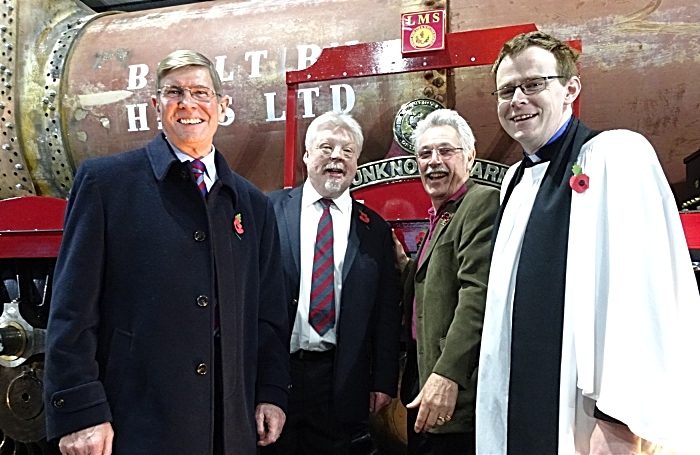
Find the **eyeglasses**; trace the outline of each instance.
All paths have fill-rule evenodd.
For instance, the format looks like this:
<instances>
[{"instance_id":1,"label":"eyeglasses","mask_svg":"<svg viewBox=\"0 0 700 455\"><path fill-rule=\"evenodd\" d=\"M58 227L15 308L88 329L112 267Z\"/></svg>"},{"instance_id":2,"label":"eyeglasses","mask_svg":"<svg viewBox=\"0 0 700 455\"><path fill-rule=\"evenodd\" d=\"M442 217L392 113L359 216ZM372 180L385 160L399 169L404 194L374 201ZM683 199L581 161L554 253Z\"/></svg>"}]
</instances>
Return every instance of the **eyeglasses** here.
<instances>
[{"instance_id":1,"label":"eyeglasses","mask_svg":"<svg viewBox=\"0 0 700 455\"><path fill-rule=\"evenodd\" d=\"M458 150L463 150L463 148L443 147L436 148L438 149L426 148L422 149L417 152L418 159L425 161L429 161L432 157L434 151L436 151L439 156L444 159L448 159L452 157Z\"/></svg>"},{"instance_id":2,"label":"eyeglasses","mask_svg":"<svg viewBox=\"0 0 700 455\"><path fill-rule=\"evenodd\" d=\"M170 85L165 85L157 92L169 100L180 101L184 98L185 91L189 91L192 98L196 101L206 102L209 101L217 95L212 89L203 86L185 87Z\"/></svg>"},{"instance_id":3,"label":"eyeglasses","mask_svg":"<svg viewBox=\"0 0 700 455\"><path fill-rule=\"evenodd\" d=\"M317 148L324 157L330 157L335 149L328 144L320 144ZM346 148L341 151L342 158L347 159L352 159L355 155L355 151L349 148Z\"/></svg>"},{"instance_id":4,"label":"eyeglasses","mask_svg":"<svg viewBox=\"0 0 700 455\"><path fill-rule=\"evenodd\" d=\"M494 91L492 95L497 96L499 101L508 101L512 99L517 88L520 88L523 94L528 95L532 95L543 91L546 87L546 81L553 79L566 79L566 77L557 75L553 76L550 76L534 78L514 86L507 86Z\"/></svg>"}]
</instances>

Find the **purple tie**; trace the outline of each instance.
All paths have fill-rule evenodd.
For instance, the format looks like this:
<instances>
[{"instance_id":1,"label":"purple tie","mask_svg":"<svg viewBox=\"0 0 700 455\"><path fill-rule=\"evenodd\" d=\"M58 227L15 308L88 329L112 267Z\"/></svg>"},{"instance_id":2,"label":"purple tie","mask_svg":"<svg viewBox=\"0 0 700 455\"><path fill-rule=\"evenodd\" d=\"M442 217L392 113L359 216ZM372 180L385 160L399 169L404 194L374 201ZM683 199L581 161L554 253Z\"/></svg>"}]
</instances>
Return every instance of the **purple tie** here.
<instances>
[{"instance_id":1,"label":"purple tie","mask_svg":"<svg viewBox=\"0 0 700 455\"><path fill-rule=\"evenodd\" d=\"M192 160L191 164L194 176L197 184L202 194L206 197L207 193L207 189L206 184L204 180L204 176L206 169L205 165L199 160Z\"/></svg>"},{"instance_id":2,"label":"purple tie","mask_svg":"<svg viewBox=\"0 0 700 455\"><path fill-rule=\"evenodd\" d=\"M334 258L333 251L333 225L330 211L331 199L320 199L323 210L318 227L314 255L310 298L309 323L321 337L334 326L335 320Z\"/></svg>"}]
</instances>

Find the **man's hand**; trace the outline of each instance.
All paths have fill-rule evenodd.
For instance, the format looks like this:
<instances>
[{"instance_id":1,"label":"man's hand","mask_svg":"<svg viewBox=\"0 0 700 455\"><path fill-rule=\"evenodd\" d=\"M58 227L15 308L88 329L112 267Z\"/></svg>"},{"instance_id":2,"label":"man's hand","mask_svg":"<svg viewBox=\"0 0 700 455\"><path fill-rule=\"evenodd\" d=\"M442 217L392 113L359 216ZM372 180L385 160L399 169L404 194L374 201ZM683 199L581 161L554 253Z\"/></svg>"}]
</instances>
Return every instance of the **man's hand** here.
<instances>
[{"instance_id":1,"label":"man's hand","mask_svg":"<svg viewBox=\"0 0 700 455\"><path fill-rule=\"evenodd\" d=\"M406 254L401 243L398 239L393 229L392 230L392 236L394 244L394 249L396 258L396 268L402 273L404 269L409 262L409 258Z\"/></svg>"},{"instance_id":2,"label":"man's hand","mask_svg":"<svg viewBox=\"0 0 700 455\"><path fill-rule=\"evenodd\" d=\"M256 406L255 416L258 436L259 436L258 446L266 446L272 444L279 438L286 419L286 415L278 406L267 403L261 403Z\"/></svg>"},{"instance_id":3,"label":"man's hand","mask_svg":"<svg viewBox=\"0 0 700 455\"><path fill-rule=\"evenodd\" d=\"M414 401L407 405L407 408L414 408L419 407L419 409L414 429L416 433L427 432L437 425L441 425L450 420L454 411L457 397L458 389L457 383L449 379L434 373L432 373Z\"/></svg>"},{"instance_id":4,"label":"man's hand","mask_svg":"<svg viewBox=\"0 0 700 455\"><path fill-rule=\"evenodd\" d=\"M384 393L380 392L370 392L370 403L369 410L371 414L377 413L391 402L392 398L388 395Z\"/></svg>"},{"instance_id":5,"label":"man's hand","mask_svg":"<svg viewBox=\"0 0 700 455\"><path fill-rule=\"evenodd\" d=\"M112 455L112 444L114 433L110 423L106 422L101 424L91 427L63 436L59 442L59 449L63 455Z\"/></svg>"}]
</instances>

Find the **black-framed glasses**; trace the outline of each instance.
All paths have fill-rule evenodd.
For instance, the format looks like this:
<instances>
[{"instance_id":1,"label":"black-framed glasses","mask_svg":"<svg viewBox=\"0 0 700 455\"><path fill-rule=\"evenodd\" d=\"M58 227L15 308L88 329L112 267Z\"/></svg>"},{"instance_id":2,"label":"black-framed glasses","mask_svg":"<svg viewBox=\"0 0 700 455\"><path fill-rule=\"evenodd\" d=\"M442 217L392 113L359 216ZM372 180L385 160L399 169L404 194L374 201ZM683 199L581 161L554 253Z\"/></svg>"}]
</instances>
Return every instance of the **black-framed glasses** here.
<instances>
[{"instance_id":1,"label":"black-framed glasses","mask_svg":"<svg viewBox=\"0 0 700 455\"><path fill-rule=\"evenodd\" d=\"M546 87L547 81L553 79L566 79L565 76L554 75L554 76L537 77L524 82L518 85L512 86L506 86L492 92L492 95L496 96L499 101L508 101L512 99L517 88L520 88L523 94L528 95L532 95L543 91Z\"/></svg>"},{"instance_id":2,"label":"black-framed glasses","mask_svg":"<svg viewBox=\"0 0 700 455\"><path fill-rule=\"evenodd\" d=\"M458 151L464 150L460 148L449 147L443 146L436 149L430 148L426 148L420 149L417 153L417 158L421 160L429 161L432 157L435 150L439 156L444 159L449 159Z\"/></svg>"},{"instance_id":3,"label":"black-framed glasses","mask_svg":"<svg viewBox=\"0 0 700 455\"><path fill-rule=\"evenodd\" d=\"M207 102L214 98L217 94L211 89L204 86L184 87L172 85L165 85L157 92L162 96L170 100L181 101L184 97L185 91L189 91L192 98L197 101Z\"/></svg>"}]
</instances>

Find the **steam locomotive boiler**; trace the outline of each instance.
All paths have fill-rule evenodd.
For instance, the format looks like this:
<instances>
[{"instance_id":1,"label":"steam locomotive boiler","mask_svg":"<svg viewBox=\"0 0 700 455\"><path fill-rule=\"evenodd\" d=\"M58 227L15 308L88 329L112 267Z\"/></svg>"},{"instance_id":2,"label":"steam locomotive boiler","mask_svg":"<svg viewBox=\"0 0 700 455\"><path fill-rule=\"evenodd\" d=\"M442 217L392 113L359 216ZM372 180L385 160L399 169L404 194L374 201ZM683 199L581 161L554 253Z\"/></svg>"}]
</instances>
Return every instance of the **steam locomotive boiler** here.
<instances>
[{"instance_id":1,"label":"steam locomotive boiler","mask_svg":"<svg viewBox=\"0 0 700 455\"><path fill-rule=\"evenodd\" d=\"M317 114L333 109L350 112L359 120L367 137L361 163L367 166L357 180L381 171L372 164L387 157L396 146L392 132L395 115L406 102L420 98L432 99L461 112L474 127L479 158L486 160L482 170L498 175L501 171L486 162L513 163L521 153L499 126L490 92L494 89L488 66L424 71L398 75L298 83L296 112L287 111L285 79L286 71L307 69L320 57L323 48L356 43L385 42L400 37L399 13L445 6L450 33L528 23L564 39L580 39L583 45L582 71L584 91L580 114L592 128L631 128L652 140L671 185L681 194L685 178L681 159L700 147L700 133L694 123L700 91L694 79L699 47L700 5L687 0L664 4L659 0L526 1L516 4L470 0L386 0L322 0L310 3L299 0L223 0L129 13L96 13L77 0L2 0L0 7L0 115L0 301L4 305L0 321L0 392L5 397L0 408L0 454L49 454L55 449L44 441L41 392L43 337L51 294L51 275L60 237L61 219L76 168L86 158L117 153L145 145L161 128L150 105L156 63L169 52L182 47L201 51L215 62L232 105L214 140L234 169L266 192L285 185L284 151L286 119L293 115L300 133ZM303 181L301 159L292 163L291 185ZM365 185L355 194L368 198ZM296 150L302 150L301 138L296 139Z\"/></svg>"}]
</instances>

